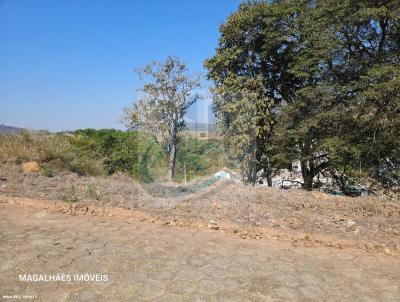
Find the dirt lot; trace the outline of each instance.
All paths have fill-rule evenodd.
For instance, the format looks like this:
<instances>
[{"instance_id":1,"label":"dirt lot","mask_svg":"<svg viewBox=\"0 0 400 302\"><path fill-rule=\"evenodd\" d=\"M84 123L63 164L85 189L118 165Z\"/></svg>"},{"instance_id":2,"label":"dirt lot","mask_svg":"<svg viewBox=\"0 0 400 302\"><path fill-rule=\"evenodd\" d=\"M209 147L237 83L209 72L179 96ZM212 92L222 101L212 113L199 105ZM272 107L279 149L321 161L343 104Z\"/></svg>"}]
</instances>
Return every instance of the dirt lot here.
<instances>
[{"instance_id":1,"label":"dirt lot","mask_svg":"<svg viewBox=\"0 0 400 302\"><path fill-rule=\"evenodd\" d=\"M290 240L296 244L325 245L339 247L356 247L391 254L400 254L400 202L383 196L353 198L329 195L317 192L306 192L299 190L283 190L268 188L254 188L230 182L220 182L196 193L189 193L177 198L162 198L155 194L155 187L148 191L130 178L125 176L99 177L80 177L74 174L58 174L51 178L40 174L22 174L17 165L1 165L0 176L6 179L0 183L0 195L5 196L22 196L36 199L57 200L64 202L64 212L87 214L86 206L90 205L96 208L107 207L116 207L143 213L158 223L187 227L204 228L227 231L243 238L274 238Z\"/></svg>"},{"instance_id":2,"label":"dirt lot","mask_svg":"<svg viewBox=\"0 0 400 302\"><path fill-rule=\"evenodd\" d=\"M126 220L119 217L88 217L61 214L26 206L0 203L0 300L27 301L155 301L225 301L229 302L240 301L303 301L356 302L377 301L396 302L400 294L400 258L387 255L380 255L356 249L339 249L323 247L294 247L291 243L274 240L243 240L235 236L211 230L198 230ZM43 281L20 281L18 276L42 276ZM82 280L82 276L107 276L96 281L88 278ZM58 274L63 279L52 281L50 277ZM11 299L6 297L20 297Z\"/></svg>"}]
</instances>

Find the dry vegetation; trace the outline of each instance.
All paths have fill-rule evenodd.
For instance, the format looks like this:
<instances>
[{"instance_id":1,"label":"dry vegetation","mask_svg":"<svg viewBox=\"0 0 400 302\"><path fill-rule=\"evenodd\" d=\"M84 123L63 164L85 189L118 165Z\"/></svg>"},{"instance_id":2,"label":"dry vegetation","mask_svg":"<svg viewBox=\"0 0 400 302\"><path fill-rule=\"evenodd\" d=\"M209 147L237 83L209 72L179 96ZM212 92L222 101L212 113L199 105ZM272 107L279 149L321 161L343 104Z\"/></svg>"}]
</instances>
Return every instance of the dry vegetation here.
<instances>
[{"instance_id":1,"label":"dry vegetation","mask_svg":"<svg viewBox=\"0 0 400 302\"><path fill-rule=\"evenodd\" d=\"M258 229L267 228L287 233L294 232L306 234L320 234L348 240L371 246L400 251L400 203L398 199L384 196L352 198L298 190L284 190L269 188L256 188L228 182L208 183L209 177L199 178L185 186L169 183L160 184L154 183L141 185L131 176L117 172L107 176L101 159L92 157L87 151L92 146L87 139L77 136L34 135L25 133L21 135L0 136L0 195L29 197L36 199L59 200L70 204L81 205L93 203L99 206L108 206L145 211L162 223L186 226L207 225L212 221L212 227L216 229L223 225L234 225L240 230ZM32 160L39 162L42 170L38 173L22 173L21 163ZM255 239L260 237L260 232L256 231ZM185 154L192 154L187 150ZM193 147L189 144L188 150Z\"/></svg>"},{"instance_id":2,"label":"dry vegetation","mask_svg":"<svg viewBox=\"0 0 400 302\"><path fill-rule=\"evenodd\" d=\"M69 171L78 173L84 175L99 175L106 174L102 165L102 160L93 156L84 151L86 147L87 141L82 138L77 136L31 133L26 131L21 133L21 135L16 135L0 134L0 163L14 163L19 164L23 162L35 161L40 163L44 172L51 176L56 171Z\"/></svg>"},{"instance_id":3,"label":"dry vegetation","mask_svg":"<svg viewBox=\"0 0 400 302\"><path fill-rule=\"evenodd\" d=\"M353 198L329 195L318 192L307 192L299 190L284 190L269 188L256 188L228 182L213 184L209 188L195 194L191 193L178 198L162 198L148 192L132 178L121 174L110 176L87 177L68 172L58 173L51 177L47 177L41 173L37 174L22 174L18 165L8 163L0 166L0 175L7 179L1 183L0 194L11 196L21 196L39 199L61 200L70 203L84 204L90 202L100 206L104 205L144 211L163 222L176 225L207 225L211 219L218 225L235 224L239 230L261 228L267 228L284 232L298 232L306 234L319 234L353 241L366 246L395 251L400 251L400 202L382 196Z\"/></svg>"},{"instance_id":4,"label":"dry vegetation","mask_svg":"<svg viewBox=\"0 0 400 302\"><path fill-rule=\"evenodd\" d=\"M30 160L39 161L41 158L41 152L39 147L37 143L34 143L31 137L28 133L25 133L21 135L8 135L0 134L0 162L20 162ZM39 138L44 136L38 136Z\"/></svg>"}]
</instances>

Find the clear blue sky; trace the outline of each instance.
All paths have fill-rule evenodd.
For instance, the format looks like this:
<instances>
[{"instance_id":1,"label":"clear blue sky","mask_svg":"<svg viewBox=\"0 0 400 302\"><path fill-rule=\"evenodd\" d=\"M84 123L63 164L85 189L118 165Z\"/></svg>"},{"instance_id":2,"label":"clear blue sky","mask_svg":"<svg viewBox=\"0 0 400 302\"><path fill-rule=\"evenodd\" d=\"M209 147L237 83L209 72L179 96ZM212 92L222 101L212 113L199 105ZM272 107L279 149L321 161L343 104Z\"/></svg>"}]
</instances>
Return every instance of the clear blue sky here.
<instances>
[{"instance_id":1,"label":"clear blue sky","mask_svg":"<svg viewBox=\"0 0 400 302\"><path fill-rule=\"evenodd\" d=\"M218 27L230 13L237 9L241 0L132 0L128 1L116 0L99 1L91 0L0 0L0 124L5 124L36 129L46 129L54 131L82 128L122 128L118 121L123 107L135 101L136 91L140 84L133 70L153 60L164 60L167 55L179 56L188 66L192 72L204 72L203 60L213 54L219 37Z\"/></svg>"}]
</instances>

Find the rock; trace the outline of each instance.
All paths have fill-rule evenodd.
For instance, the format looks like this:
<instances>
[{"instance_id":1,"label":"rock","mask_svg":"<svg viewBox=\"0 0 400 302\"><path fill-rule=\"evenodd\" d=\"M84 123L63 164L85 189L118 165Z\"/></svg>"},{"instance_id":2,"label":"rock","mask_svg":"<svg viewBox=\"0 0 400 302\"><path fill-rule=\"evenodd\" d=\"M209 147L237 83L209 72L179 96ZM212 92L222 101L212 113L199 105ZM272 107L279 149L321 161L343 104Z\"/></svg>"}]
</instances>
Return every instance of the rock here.
<instances>
[{"instance_id":1,"label":"rock","mask_svg":"<svg viewBox=\"0 0 400 302\"><path fill-rule=\"evenodd\" d=\"M293 217L288 217L290 218L285 218L284 220L288 226L292 229L297 229L301 225L300 221L297 218Z\"/></svg>"},{"instance_id":2,"label":"rock","mask_svg":"<svg viewBox=\"0 0 400 302\"><path fill-rule=\"evenodd\" d=\"M216 224L217 223L213 220L209 220L208 228L213 230L217 230L221 228Z\"/></svg>"},{"instance_id":3,"label":"rock","mask_svg":"<svg viewBox=\"0 0 400 302\"><path fill-rule=\"evenodd\" d=\"M218 225L214 224L208 224L208 228L214 230L219 230L220 227Z\"/></svg>"},{"instance_id":4,"label":"rock","mask_svg":"<svg viewBox=\"0 0 400 302\"><path fill-rule=\"evenodd\" d=\"M392 253L390 249L388 248L384 248L385 253L390 254L388 255L392 255Z\"/></svg>"},{"instance_id":5,"label":"rock","mask_svg":"<svg viewBox=\"0 0 400 302\"><path fill-rule=\"evenodd\" d=\"M333 215L335 216L331 216L331 220L338 221L342 221L340 222L346 221L346 218L343 217L338 215Z\"/></svg>"},{"instance_id":6,"label":"rock","mask_svg":"<svg viewBox=\"0 0 400 302\"><path fill-rule=\"evenodd\" d=\"M213 202L212 207L216 209L221 209L222 207L219 203L215 202Z\"/></svg>"},{"instance_id":7,"label":"rock","mask_svg":"<svg viewBox=\"0 0 400 302\"><path fill-rule=\"evenodd\" d=\"M22 169L24 173L39 172L40 168L38 163L36 162L27 162L22 164Z\"/></svg>"}]
</instances>

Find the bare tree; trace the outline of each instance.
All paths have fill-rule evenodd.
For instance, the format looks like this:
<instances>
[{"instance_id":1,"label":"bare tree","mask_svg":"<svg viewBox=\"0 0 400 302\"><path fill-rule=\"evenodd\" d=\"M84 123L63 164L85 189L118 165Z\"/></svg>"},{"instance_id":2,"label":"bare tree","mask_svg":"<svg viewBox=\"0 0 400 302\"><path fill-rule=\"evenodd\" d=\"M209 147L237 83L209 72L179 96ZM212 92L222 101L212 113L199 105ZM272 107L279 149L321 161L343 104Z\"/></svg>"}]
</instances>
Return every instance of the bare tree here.
<instances>
[{"instance_id":1,"label":"bare tree","mask_svg":"<svg viewBox=\"0 0 400 302\"><path fill-rule=\"evenodd\" d=\"M124 108L123 120L128 127L140 130L153 135L158 142L163 145L168 156L168 178L172 179L174 175L177 151L182 140L182 132L186 129L184 117L190 107L201 97L196 93L196 89L200 88L200 77L193 77L188 74L188 70L185 64L175 57L168 57L164 63L153 62L149 64L142 69L137 70L140 77L144 82L143 87L138 91L140 92L138 100L130 107Z\"/></svg>"}]
</instances>

